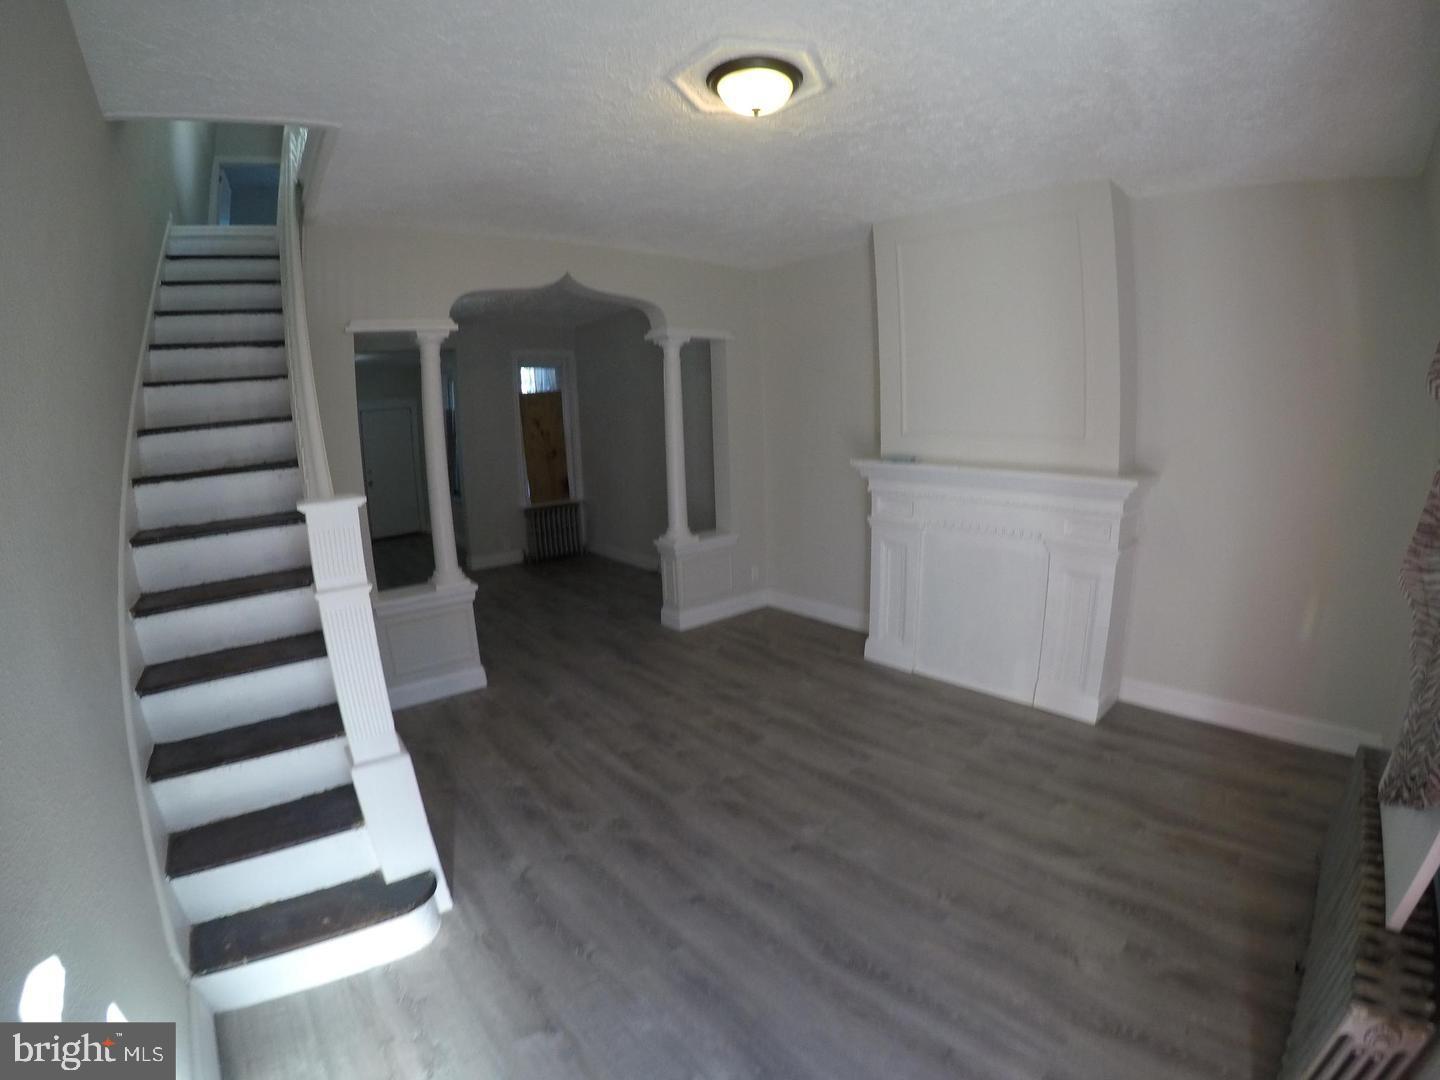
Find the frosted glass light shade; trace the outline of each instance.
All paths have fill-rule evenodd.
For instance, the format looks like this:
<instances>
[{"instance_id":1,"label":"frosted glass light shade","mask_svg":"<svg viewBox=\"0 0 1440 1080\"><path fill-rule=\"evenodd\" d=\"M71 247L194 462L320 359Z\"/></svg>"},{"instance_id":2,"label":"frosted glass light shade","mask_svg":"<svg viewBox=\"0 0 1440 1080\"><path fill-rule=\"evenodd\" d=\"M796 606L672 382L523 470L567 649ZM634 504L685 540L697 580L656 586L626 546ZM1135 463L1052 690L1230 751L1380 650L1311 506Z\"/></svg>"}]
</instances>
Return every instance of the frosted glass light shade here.
<instances>
[{"instance_id":1,"label":"frosted glass light shade","mask_svg":"<svg viewBox=\"0 0 1440 1080\"><path fill-rule=\"evenodd\" d=\"M707 81L711 88L729 109L740 115L754 118L770 114L782 108L789 100L802 78L799 70L787 62L767 57L753 57L729 61L712 70Z\"/></svg>"}]
</instances>

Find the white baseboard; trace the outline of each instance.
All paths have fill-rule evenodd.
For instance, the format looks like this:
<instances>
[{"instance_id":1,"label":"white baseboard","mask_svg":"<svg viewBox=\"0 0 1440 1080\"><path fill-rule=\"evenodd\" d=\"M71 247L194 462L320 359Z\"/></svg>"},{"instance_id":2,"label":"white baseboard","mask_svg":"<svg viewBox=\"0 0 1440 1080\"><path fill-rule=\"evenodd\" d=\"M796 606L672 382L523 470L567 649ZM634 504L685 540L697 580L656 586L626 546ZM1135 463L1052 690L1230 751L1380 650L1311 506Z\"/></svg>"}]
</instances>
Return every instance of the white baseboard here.
<instances>
[{"instance_id":1,"label":"white baseboard","mask_svg":"<svg viewBox=\"0 0 1440 1080\"><path fill-rule=\"evenodd\" d=\"M1351 755L1361 746L1383 747L1386 741L1375 732L1342 726L1318 719L1197 693L1142 680L1126 678L1121 681L1120 697L1122 701L1189 719L1258 735L1284 742Z\"/></svg>"},{"instance_id":2,"label":"white baseboard","mask_svg":"<svg viewBox=\"0 0 1440 1080\"><path fill-rule=\"evenodd\" d=\"M485 688L488 684L484 667L478 664L473 666L441 673L411 678L388 687L388 694L392 710L399 710L423 703Z\"/></svg>"},{"instance_id":3,"label":"white baseboard","mask_svg":"<svg viewBox=\"0 0 1440 1080\"><path fill-rule=\"evenodd\" d=\"M587 549L590 554L650 572L658 572L660 563L658 552L637 552L606 545L587 544Z\"/></svg>"},{"instance_id":4,"label":"white baseboard","mask_svg":"<svg viewBox=\"0 0 1440 1080\"><path fill-rule=\"evenodd\" d=\"M747 594L726 598L680 612L667 608L661 608L661 623L671 629L685 631L759 609L767 606L765 590L758 590Z\"/></svg>"},{"instance_id":5,"label":"white baseboard","mask_svg":"<svg viewBox=\"0 0 1440 1080\"><path fill-rule=\"evenodd\" d=\"M868 628L868 616L866 612L823 601L814 600L775 589L768 589L764 591L766 605L790 613L849 630L865 632Z\"/></svg>"},{"instance_id":6,"label":"white baseboard","mask_svg":"<svg viewBox=\"0 0 1440 1080\"><path fill-rule=\"evenodd\" d=\"M476 554L468 559L468 569L475 571L482 571L522 563L524 559L524 552L520 550L508 550L499 552Z\"/></svg>"}]
</instances>

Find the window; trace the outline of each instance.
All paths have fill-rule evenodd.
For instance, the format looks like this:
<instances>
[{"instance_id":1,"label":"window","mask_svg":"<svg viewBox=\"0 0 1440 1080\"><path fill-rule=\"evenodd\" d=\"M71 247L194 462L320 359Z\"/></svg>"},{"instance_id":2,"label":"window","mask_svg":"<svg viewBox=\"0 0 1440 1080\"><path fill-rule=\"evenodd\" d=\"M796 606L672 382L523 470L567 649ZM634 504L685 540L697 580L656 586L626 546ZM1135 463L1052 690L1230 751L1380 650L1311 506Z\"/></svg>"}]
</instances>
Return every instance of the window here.
<instances>
[{"instance_id":1,"label":"window","mask_svg":"<svg viewBox=\"0 0 1440 1080\"><path fill-rule=\"evenodd\" d=\"M559 368L551 366L535 366L521 365L520 370L520 394L526 395L561 392Z\"/></svg>"}]
</instances>

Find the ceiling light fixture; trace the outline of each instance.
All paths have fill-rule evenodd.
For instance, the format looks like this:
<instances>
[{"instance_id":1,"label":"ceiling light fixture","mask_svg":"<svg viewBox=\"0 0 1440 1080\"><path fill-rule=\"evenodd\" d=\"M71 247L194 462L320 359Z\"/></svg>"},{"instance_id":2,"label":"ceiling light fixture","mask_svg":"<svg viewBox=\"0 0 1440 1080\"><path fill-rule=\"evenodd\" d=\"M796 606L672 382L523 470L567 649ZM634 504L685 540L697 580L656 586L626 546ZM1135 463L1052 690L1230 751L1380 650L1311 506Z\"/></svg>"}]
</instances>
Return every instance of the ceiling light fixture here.
<instances>
[{"instance_id":1,"label":"ceiling light fixture","mask_svg":"<svg viewBox=\"0 0 1440 1080\"><path fill-rule=\"evenodd\" d=\"M711 70L706 81L710 89L734 112L740 115L755 118L776 112L786 104L803 80L802 72L793 64L779 58L764 56L747 56L726 61Z\"/></svg>"}]
</instances>

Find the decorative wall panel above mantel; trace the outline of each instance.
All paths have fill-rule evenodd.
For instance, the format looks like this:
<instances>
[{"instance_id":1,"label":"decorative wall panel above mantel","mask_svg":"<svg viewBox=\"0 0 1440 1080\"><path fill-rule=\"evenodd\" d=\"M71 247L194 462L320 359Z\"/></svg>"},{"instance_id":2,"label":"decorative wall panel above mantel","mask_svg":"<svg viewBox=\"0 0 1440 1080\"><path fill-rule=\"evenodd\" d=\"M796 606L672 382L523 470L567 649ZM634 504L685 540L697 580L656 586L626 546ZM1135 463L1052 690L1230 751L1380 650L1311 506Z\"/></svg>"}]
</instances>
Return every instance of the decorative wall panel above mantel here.
<instances>
[{"instance_id":1,"label":"decorative wall panel above mantel","mask_svg":"<svg viewBox=\"0 0 1440 1080\"><path fill-rule=\"evenodd\" d=\"M1127 204L1124 194L1109 183L1097 182L1024 194L875 226L875 251L881 385L881 454L1006 465L1118 472L1129 466L1132 448L1135 335L1131 314Z\"/></svg>"}]
</instances>

